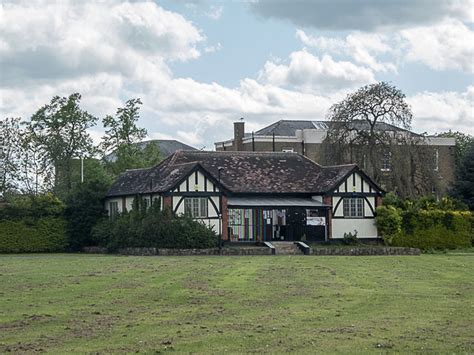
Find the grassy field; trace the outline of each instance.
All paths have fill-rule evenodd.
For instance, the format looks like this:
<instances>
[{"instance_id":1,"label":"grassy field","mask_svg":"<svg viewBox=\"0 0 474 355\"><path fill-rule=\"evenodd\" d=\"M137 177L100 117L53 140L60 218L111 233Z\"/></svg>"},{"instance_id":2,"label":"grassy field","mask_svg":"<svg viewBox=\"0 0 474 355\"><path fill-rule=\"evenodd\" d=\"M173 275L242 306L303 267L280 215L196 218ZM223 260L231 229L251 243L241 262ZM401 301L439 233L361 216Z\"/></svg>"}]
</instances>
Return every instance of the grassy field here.
<instances>
[{"instance_id":1,"label":"grassy field","mask_svg":"<svg viewBox=\"0 0 474 355\"><path fill-rule=\"evenodd\" d=\"M396 257L306 257L302 256L246 257L132 257L77 255L0 255L0 353L46 351L58 353L73 352L227 352L404 352L441 352L474 353L474 254L455 254Z\"/></svg>"}]
</instances>

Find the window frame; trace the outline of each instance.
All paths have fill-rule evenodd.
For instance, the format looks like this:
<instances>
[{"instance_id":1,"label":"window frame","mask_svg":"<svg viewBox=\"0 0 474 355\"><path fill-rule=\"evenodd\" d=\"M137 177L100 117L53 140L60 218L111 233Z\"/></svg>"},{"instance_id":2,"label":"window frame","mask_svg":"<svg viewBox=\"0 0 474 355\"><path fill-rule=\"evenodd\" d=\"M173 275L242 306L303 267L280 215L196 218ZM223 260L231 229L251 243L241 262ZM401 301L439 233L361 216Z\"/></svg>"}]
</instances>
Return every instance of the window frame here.
<instances>
[{"instance_id":1,"label":"window frame","mask_svg":"<svg viewBox=\"0 0 474 355\"><path fill-rule=\"evenodd\" d=\"M365 199L362 197L348 197L343 198L343 214L344 218L364 218L365 216Z\"/></svg>"},{"instance_id":2,"label":"window frame","mask_svg":"<svg viewBox=\"0 0 474 355\"><path fill-rule=\"evenodd\" d=\"M109 204L109 213L110 217L115 217L119 214L118 203L117 201L110 201Z\"/></svg>"},{"instance_id":3,"label":"window frame","mask_svg":"<svg viewBox=\"0 0 474 355\"><path fill-rule=\"evenodd\" d=\"M194 218L209 218L208 197L184 197L184 213Z\"/></svg>"}]
</instances>

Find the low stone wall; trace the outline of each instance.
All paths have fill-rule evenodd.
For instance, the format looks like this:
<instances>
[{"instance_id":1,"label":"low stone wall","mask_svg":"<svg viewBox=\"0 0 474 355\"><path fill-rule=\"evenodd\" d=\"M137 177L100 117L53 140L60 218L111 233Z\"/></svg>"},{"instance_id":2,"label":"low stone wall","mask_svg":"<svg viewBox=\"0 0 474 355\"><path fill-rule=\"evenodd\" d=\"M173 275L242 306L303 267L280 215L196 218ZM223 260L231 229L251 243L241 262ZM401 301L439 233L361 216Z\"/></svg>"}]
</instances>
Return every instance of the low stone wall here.
<instances>
[{"instance_id":1,"label":"low stone wall","mask_svg":"<svg viewBox=\"0 0 474 355\"><path fill-rule=\"evenodd\" d=\"M182 256L205 255L219 255L219 248L203 249L174 249L152 248L123 248L118 251L119 254L126 255L138 255L147 256L151 255L166 256ZM271 255L271 249L264 247L247 247L243 248L234 247L230 248L222 248L221 255Z\"/></svg>"},{"instance_id":2,"label":"low stone wall","mask_svg":"<svg viewBox=\"0 0 474 355\"><path fill-rule=\"evenodd\" d=\"M420 250L415 248L393 247L377 247L372 247L312 247L310 255L321 256L358 256L381 255L420 255ZM117 253L123 255L148 256L170 256L219 255L219 248L201 249L174 249L152 248L122 248ZM272 255L272 248L264 247L224 247L221 251L221 255ZM85 247L82 252L94 254L108 254L107 249L98 247Z\"/></svg>"},{"instance_id":3,"label":"low stone wall","mask_svg":"<svg viewBox=\"0 0 474 355\"><path fill-rule=\"evenodd\" d=\"M382 255L420 255L420 250L415 248L395 247L355 247L351 248L347 247L336 248L329 247L325 248L311 248L311 255L324 256L359 256Z\"/></svg>"},{"instance_id":4,"label":"low stone wall","mask_svg":"<svg viewBox=\"0 0 474 355\"><path fill-rule=\"evenodd\" d=\"M90 254L107 254L108 252L106 248L100 247L92 246L90 247L84 247L82 248L82 252Z\"/></svg>"}]
</instances>

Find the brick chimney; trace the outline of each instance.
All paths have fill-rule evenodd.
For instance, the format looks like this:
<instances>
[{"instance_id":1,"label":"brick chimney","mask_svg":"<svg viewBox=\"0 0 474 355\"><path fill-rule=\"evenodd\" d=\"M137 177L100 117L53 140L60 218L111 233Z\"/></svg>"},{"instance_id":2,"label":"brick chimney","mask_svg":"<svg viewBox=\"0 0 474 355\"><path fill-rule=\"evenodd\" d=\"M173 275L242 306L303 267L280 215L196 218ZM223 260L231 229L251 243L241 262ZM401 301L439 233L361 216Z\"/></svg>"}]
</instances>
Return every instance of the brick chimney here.
<instances>
[{"instance_id":1,"label":"brick chimney","mask_svg":"<svg viewBox=\"0 0 474 355\"><path fill-rule=\"evenodd\" d=\"M242 119L241 117L240 121L234 122L234 135L233 150L236 151L243 151L243 140L245 132L243 117Z\"/></svg>"}]
</instances>

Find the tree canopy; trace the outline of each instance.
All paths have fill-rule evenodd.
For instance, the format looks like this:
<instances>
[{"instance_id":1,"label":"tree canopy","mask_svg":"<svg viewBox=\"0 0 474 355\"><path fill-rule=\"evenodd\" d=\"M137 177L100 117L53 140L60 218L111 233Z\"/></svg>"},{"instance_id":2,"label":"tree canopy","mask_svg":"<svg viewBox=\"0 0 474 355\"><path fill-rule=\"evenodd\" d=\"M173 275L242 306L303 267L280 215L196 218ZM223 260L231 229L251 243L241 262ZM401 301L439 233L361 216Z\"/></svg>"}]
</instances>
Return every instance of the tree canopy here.
<instances>
[{"instance_id":1,"label":"tree canopy","mask_svg":"<svg viewBox=\"0 0 474 355\"><path fill-rule=\"evenodd\" d=\"M54 188L57 194L62 195L68 192L72 186L71 173L72 159L92 155L95 150L92 139L87 130L96 124L97 118L80 108L79 104L82 97L78 92L67 97L63 97L55 96L50 103L42 107L31 117L30 132L32 139L36 145L42 149L46 154L54 168Z\"/></svg>"},{"instance_id":2,"label":"tree canopy","mask_svg":"<svg viewBox=\"0 0 474 355\"><path fill-rule=\"evenodd\" d=\"M104 154L108 153L113 153L113 159L104 159L108 171L114 176L116 176L128 169L132 169L149 167L158 163L161 159L158 146L155 144L147 144L144 146L139 143L146 137L147 133L146 129L138 127L137 123L139 119L139 109L142 104L141 100L138 98L128 100L123 108L118 108L115 116L106 116L103 120L103 124L106 131L102 141L101 147Z\"/></svg>"},{"instance_id":3,"label":"tree canopy","mask_svg":"<svg viewBox=\"0 0 474 355\"><path fill-rule=\"evenodd\" d=\"M410 106L405 100L405 95L396 87L384 82L380 82L362 87L331 107L328 114L329 126L328 133L323 145L323 155L324 163L329 164L357 163L378 183L386 189L395 191L403 197L414 197L430 192L435 182L432 165L425 162L432 160L427 156L431 153L423 147L424 135L415 134L409 131L413 117Z\"/></svg>"}]
</instances>

